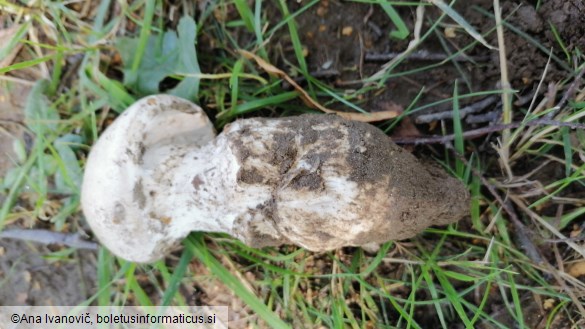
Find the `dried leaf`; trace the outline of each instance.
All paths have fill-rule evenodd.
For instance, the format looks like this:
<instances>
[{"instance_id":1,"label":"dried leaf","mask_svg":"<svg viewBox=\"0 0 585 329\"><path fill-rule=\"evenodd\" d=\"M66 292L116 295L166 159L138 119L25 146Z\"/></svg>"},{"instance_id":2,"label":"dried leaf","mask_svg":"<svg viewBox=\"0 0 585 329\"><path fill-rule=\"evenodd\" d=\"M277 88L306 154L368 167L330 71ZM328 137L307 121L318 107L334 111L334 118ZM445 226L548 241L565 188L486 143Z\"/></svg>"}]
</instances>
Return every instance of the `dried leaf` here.
<instances>
[{"instance_id":1,"label":"dried leaf","mask_svg":"<svg viewBox=\"0 0 585 329\"><path fill-rule=\"evenodd\" d=\"M422 136L422 134L414 124L410 118L411 117L404 117L404 118L400 123L396 129L394 131L392 137L395 138L418 137Z\"/></svg>"},{"instance_id":2,"label":"dried leaf","mask_svg":"<svg viewBox=\"0 0 585 329\"><path fill-rule=\"evenodd\" d=\"M365 114L366 113L342 112L326 108L310 97L308 93L283 71L279 69L252 53L244 50L239 50L241 55L248 59L252 59L265 71L269 74L279 77L285 80L299 92L301 100L310 108L317 109L325 113L335 114L346 119L355 121L366 122L372 122L386 120L394 118L398 116L402 110L397 104L393 109Z\"/></svg>"}]
</instances>

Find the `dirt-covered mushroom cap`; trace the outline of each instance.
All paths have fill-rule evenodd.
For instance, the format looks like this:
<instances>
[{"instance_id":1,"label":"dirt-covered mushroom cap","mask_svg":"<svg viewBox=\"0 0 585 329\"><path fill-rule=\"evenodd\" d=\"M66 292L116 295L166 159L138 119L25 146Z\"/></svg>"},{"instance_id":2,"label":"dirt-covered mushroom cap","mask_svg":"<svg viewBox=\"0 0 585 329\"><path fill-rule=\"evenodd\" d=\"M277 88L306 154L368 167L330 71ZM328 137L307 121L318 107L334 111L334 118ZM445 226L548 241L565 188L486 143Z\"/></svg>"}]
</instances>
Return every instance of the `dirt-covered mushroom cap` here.
<instances>
[{"instance_id":1,"label":"dirt-covered mushroom cap","mask_svg":"<svg viewBox=\"0 0 585 329\"><path fill-rule=\"evenodd\" d=\"M156 96L141 100L130 108L109 127L94 147L88 160L83 189L83 206L86 217L102 243L118 256L134 261L145 262L157 260L191 231L227 232L253 247L276 246L290 242L317 252L348 246L356 246L412 237L430 225L443 225L459 219L468 212L469 195L464 185L438 168L420 163L416 158L396 145L383 132L368 124L349 121L333 115L309 115L272 119L258 118L239 120L227 126L217 138L213 139L213 129L202 111L196 106L170 96Z\"/></svg>"}]
</instances>

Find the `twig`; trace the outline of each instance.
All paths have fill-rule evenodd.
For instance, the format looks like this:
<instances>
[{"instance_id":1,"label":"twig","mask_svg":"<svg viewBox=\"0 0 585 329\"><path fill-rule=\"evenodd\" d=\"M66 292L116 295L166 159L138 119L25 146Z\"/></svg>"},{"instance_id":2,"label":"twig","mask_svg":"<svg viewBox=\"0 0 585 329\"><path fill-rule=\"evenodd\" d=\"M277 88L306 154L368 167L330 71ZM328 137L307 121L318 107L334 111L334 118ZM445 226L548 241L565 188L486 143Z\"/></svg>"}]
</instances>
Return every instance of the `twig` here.
<instances>
[{"instance_id":1,"label":"twig","mask_svg":"<svg viewBox=\"0 0 585 329\"><path fill-rule=\"evenodd\" d=\"M479 114L475 115L475 114L470 115L465 118L465 122L468 124L475 124L489 122L496 122L501 116L501 109L496 109L496 110L488 112L483 114Z\"/></svg>"},{"instance_id":2,"label":"twig","mask_svg":"<svg viewBox=\"0 0 585 329\"><path fill-rule=\"evenodd\" d=\"M508 124L500 124L484 127L469 131L464 132L462 135L464 139L471 139L479 137L489 133L501 131L507 129L512 129L524 126L528 126L549 125L561 127L568 127L572 129L585 129L585 124L567 122L563 122L545 119L538 119L533 121L523 122L519 122ZM449 134L451 135L439 136L412 137L394 138L393 141L398 144L413 144L417 145L424 144L446 144L449 142L454 140L456 136L453 134Z\"/></svg>"},{"instance_id":3,"label":"twig","mask_svg":"<svg viewBox=\"0 0 585 329\"><path fill-rule=\"evenodd\" d=\"M414 51L406 56L404 60L427 61L439 61L451 60L459 62L484 62L489 60L489 56L468 56L463 54L454 56L448 54L442 53L432 53L427 50L422 50ZM396 58L402 55L402 52L391 52L387 53L366 53L364 58L366 62L385 62Z\"/></svg>"},{"instance_id":4,"label":"twig","mask_svg":"<svg viewBox=\"0 0 585 329\"><path fill-rule=\"evenodd\" d=\"M79 249L97 250L99 248L99 244L95 242L86 240L81 237L79 233L65 233L39 229L8 229L0 232L0 239L15 239L35 242L45 244L59 244Z\"/></svg>"},{"instance_id":5,"label":"twig","mask_svg":"<svg viewBox=\"0 0 585 329\"><path fill-rule=\"evenodd\" d=\"M460 114L461 118L465 118L465 116L469 114L478 112L493 104L499 100L499 96L491 96L483 99L475 103L460 109ZM445 111L436 113L421 115L415 118L415 121L417 124L428 123L435 121L447 119L451 119L453 116L453 111Z\"/></svg>"}]
</instances>

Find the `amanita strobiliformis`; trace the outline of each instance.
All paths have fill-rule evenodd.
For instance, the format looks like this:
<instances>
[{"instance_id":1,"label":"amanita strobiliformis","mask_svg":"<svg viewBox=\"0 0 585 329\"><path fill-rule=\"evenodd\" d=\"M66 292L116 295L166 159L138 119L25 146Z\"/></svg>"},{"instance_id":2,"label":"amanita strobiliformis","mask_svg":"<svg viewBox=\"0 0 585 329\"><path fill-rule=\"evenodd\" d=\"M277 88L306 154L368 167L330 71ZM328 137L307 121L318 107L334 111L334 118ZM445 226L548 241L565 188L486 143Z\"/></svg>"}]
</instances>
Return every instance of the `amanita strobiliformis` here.
<instances>
[{"instance_id":1,"label":"amanita strobiliformis","mask_svg":"<svg viewBox=\"0 0 585 329\"><path fill-rule=\"evenodd\" d=\"M92 149L86 165L82 195L83 210L91 227L101 242L116 255L131 261L150 262L162 258L168 250L192 231L225 232L254 247L273 246L290 243L318 251L412 237L430 225L442 225L456 221L468 212L469 194L463 184L435 167L422 164L413 156L394 144L389 137L371 125L346 120L333 115L310 115L273 119L258 118L239 120L229 125L216 138L213 127L205 114L198 106L174 96L158 95L141 99L129 108L106 130Z\"/></svg>"}]
</instances>

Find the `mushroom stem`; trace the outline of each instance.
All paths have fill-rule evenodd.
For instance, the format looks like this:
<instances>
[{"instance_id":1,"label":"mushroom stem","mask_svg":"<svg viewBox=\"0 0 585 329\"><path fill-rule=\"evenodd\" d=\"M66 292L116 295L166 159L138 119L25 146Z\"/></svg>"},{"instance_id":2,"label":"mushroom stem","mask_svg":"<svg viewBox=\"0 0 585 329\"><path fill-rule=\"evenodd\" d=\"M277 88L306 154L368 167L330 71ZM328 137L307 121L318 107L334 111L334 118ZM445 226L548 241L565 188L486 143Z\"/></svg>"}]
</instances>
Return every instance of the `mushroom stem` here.
<instances>
[{"instance_id":1,"label":"mushroom stem","mask_svg":"<svg viewBox=\"0 0 585 329\"><path fill-rule=\"evenodd\" d=\"M137 185L136 189L144 199L151 210L148 217L153 218L166 223L171 230L172 238L182 239L189 231L219 232L234 234L234 224L248 209L256 206L259 200L265 200L270 198L270 192L267 188L259 187L244 187L236 185L236 178L239 167L234 155L230 151L227 139L220 137L214 141L201 147L194 146L177 149L150 171L145 171L142 176L142 184Z\"/></svg>"},{"instance_id":2,"label":"mushroom stem","mask_svg":"<svg viewBox=\"0 0 585 329\"><path fill-rule=\"evenodd\" d=\"M216 138L211 124L201 109L192 103L170 96L159 95L145 98L132 105L107 129L93 148L87 162L82 193L82 204L87 220L102 243L118 256L137 262L150 262L161 258L191 231L224 232L236 237L252 247L274 246L289 242L316 251L409 238L431 225L441 225L456 221L467 213L469 196L465 186L439 169L424 164L397 146L383 133L371 125L346 120L333 115L310 115L273 119L256 118L237 121L225 127L224 131Z\"/></svg>"}]
</instances>

